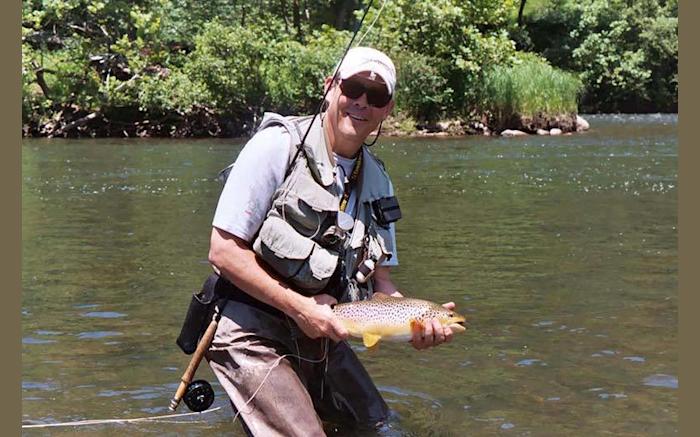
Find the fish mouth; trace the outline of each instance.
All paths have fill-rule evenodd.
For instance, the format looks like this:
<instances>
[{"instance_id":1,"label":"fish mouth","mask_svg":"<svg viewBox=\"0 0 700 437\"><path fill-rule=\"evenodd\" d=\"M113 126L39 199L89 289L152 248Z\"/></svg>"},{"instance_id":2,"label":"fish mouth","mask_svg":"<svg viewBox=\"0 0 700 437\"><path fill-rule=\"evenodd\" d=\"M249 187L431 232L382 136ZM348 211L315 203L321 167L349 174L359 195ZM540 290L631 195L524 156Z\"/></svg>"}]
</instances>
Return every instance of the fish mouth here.
<instances>
[{"instance_id":1,"label":"fish mouth","mask_svg":"<svg viewBox=\"0 0 700 437\"><path fill-rule=\"evenodd\" d=\"M467 325L465 320L456 320L452 322L447 326L454 332L463 332L467 330Z\"/></svg>"}]
</instances>

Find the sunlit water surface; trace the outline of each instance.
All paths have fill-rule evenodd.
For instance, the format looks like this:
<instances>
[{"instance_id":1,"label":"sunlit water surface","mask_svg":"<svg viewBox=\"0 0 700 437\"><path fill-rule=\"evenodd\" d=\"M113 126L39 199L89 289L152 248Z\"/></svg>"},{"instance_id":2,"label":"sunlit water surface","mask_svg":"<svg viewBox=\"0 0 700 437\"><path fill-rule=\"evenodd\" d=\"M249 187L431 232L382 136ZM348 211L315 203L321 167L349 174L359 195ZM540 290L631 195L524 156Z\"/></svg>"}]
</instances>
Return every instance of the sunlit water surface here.
<instances>
[{"instance_id":1,"label":"sunlit water surface","mask_svg":"<svg viewBox=\"0 0 700 437\"><path fill-rule=\"evenodd\" d=\"M570 136L511 138L464 137L460 138L383 139L375 148L392 175L404 216L397 228L400 265L394 277L404 294L439 301L454 301L470 321L470 329L446 346L420 353L402 344L384 344L372 352L352 343L395 413L389 425L396 435L672 435L678 433L677 117L669 115L589 116L591 131ZM89 419L122 419L164 415L189 358L174 345L191 294L210 271L206 260L211 219L221 187L214 176L239 153L243 140L26 140L23 145L22 406L24 424L47 424ZM68 434L242 435L220 386L214 383L218 411L164 421L23 430L27 435ZM197 375L215 383L207 365L202 365Z\"/></svg>"}]
</instances>

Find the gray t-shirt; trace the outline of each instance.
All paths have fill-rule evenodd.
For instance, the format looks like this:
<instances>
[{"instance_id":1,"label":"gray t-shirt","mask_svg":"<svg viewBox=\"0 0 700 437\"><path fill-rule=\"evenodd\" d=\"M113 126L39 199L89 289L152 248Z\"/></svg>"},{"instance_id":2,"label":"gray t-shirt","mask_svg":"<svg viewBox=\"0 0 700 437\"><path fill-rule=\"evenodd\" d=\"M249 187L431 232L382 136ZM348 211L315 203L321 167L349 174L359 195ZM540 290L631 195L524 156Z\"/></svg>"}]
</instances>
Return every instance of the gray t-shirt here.
<instances>
[{"instance_id":1,"label":"gray t-shirt","mask_svg":"<svg viewBox=\"0 0 700 437\"><path fill-rule=\"evenodd\" d=\"M290 155L291 136L282 126L272 126L258 132L247 143L235 161L219 199L212 225L251 243L271 206L274 193L283 183ZM344 187L345 178L351 174L355 160L336 155L336 182L341 193ZM394 223L387 230L380 228L378 231L385 241L387 248L393 255L390 260L386 261L381 265L390 266L398 265ZM352 192L349 198L346 212L353 215L356 202L356 193Z\"/></svg>"}]
</instances>

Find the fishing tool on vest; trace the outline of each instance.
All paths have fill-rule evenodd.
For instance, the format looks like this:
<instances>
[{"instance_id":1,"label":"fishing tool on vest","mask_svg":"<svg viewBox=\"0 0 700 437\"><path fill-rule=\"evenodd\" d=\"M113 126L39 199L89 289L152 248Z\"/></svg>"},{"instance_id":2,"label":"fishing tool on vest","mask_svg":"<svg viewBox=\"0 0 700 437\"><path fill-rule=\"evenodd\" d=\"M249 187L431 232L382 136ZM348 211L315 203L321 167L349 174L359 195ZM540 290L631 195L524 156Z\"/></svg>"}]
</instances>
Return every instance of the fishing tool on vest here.
<instances>
[{"instance_id":1,"label":"fishing tool on vest","mask_svg":"<svg viewBox=\"0 0 700 437\"><path fill-rule=\"evenodd\" d=\"M378 224L383 227L387 227L392 223L397 221L402 217L398 201L395 196L379 198L371 203L373 214Z\"/></svg>"},{"instance_id":2,"label":"fishing tool on vest","mask_svg":"<svg viewBox=\"0 0 700 437\"><path fill-rule=\"evenodd\" d=\"M358 283L366 283L374 273L376 266L392 256L386 253L376 245L376 241L369 238L369 231L365 238L364 244L366 249L364 259L359 263L355 277ZM391 223L398 221L401 217L401 213L398 201L395 196L390 196L375 200L370 203L373 216L377 224L384 228L388 228Z\"/></svg>"},{"instance_id":3,"label":"fishing tool on vest","mask_svg":"<svg viewBox=\"0 0 700 437\"><path fill-rule=\"evenodd\" d=\"M353 229L355 220L353 216L346 212L350 196L359 178L362 167L362 152L360 152L357 157L354 164L349 178L345 178L343 194L339 203L339 208L336 217L336 221L335 225L329 227L323 235L322 238L327 247L337 247L343 242L347 235L347 233Z\"/></svg>"}]
</instances>

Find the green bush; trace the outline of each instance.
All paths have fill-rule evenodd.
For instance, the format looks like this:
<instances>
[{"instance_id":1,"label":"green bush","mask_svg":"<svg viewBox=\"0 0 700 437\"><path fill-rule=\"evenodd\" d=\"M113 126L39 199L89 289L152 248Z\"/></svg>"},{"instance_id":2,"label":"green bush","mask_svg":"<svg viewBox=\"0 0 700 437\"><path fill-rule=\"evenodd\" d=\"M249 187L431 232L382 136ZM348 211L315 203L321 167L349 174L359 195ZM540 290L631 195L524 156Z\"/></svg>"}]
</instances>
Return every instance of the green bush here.
<instances>
[{"instance_id":1,"label":"green bush","mask_svg":"<svg viewBox=\"0 0 700 437\"><path fill-rule=\"evenodd\" d=\"M584 104L593 110L626 111L677 110L677 68L678 64L677 17L677 1L643 0L630 3L619 0L595 0L580 5L582 13L579 25L572 31L572 35L581 39L581 43L572 53L576 65L586 86Z\"/></svg>"},{"instance_id":2,"label":"green bush","mask_svg":"<svg viewBox=\"0 0 700 437\"><path fill-rule=\"evenodd\" d=\"M522 55L512 66L495 66L485 74L482 92L481 109L490 119L490 125L497 126L503 126L505 122L521 116L530 117L538 116L542 117L555 116L562 114L577 112L577 100L582 88L582 83L575 75L554 68L541 58L531 54Z\"/></svg>"},{"instance_id":3,"label":"green bush","mask_svg":"<svg viewBox=\"0 0 700 437\"><path fill-rule=\"evenodd\" d=\"M447 79L441 75L440 70L437 66L440 61L432 57L417 53L409 52L404 52L394 57L398 72L395 113L404 113L420 121L432 122L436 121L446 113L448 106L452 100L452 90L447 84Z\"/></svg>"},{"instance_id":4,"label":"green bush","mask_svg":"<svg viewBox=\"0 0 700 437\"><path fill-rule=\"evenodd\" d=\"M548 5L542 5L530 15L524 17L524 27L519 29L525 33L529 44L522 49L536 52L545 58L553 65L565 70L574 70L572 52L580 43L580 38L571 36L572 30L578 26L581 18L581 10L569 0L551 0Z\"/></svg>"},{"instance_id":5,"label":"green bush","mask_svg":"<svg viewBox=\"0 0 700 437\"><path fill-rule=\"evenodd\" d=\"M420 105L424 107L442 106L446 112L456 115L469 114L476 102L483 71L494 65L510 62L515 53L514 46L505 29L509 13L513 6L513 1L493 0L480 0L469 2L454 0L415 1L410 0L395 0L388 3L376 26L376 35L368 40L374 45L390 53L405 53L407 57L419 53L431 62L418 77L429 82L429 87L435 87L437 102L431 102L429 98ZM419 65L409 63L409 74L417 72ZM411 114L421 118L424 114ZM431 77L435 74L441 78Z\"/></svg>"},{"instance_id":6,"label":"green bush","mask_svg":"<svg viewBox=\"0 0 700 437\"><path fill-rule=\"evenodd\" d=\"M273 46L262 67L263 82L266 94L263 106L265 110L271 110L285 114L302 113L312 113L316 111L322 95L324 79L331 75L341 53L340 48L349 41L350 37L346 32L339 32L328 28L309 36L307 44L302 44L294 40L282 40Z\"/></svg>"},{"instance_id":7,"label":"green bush","mask_svg":"<svg viewBox=\"0 0 700 437\"><path fill-rule=\"evenodd\" d=\"M632 2L624 0L595 0L584 2L576 2L572 0L551 0L546 8L542 8L525 18L525 30L531 44L528 48L541 54L557 67L579 73L585 87L581 103L583 111L626 112L677 111L678 91L678 6L676 0L641 0Z\"/></svg>"}]
</instances>

